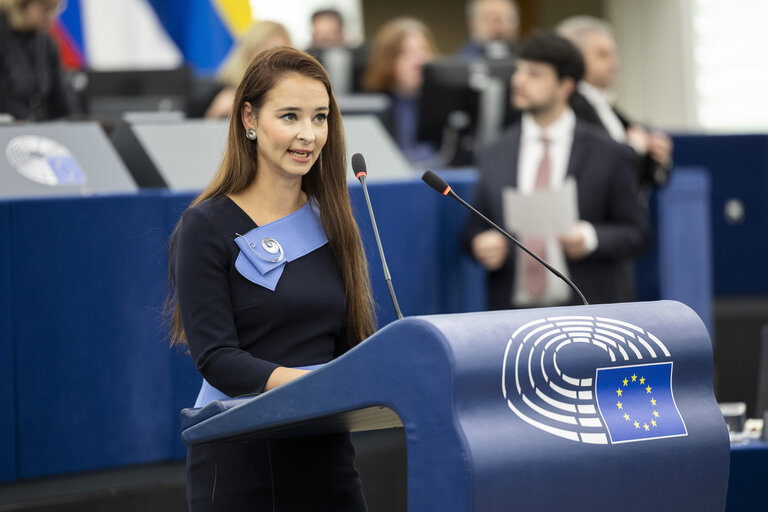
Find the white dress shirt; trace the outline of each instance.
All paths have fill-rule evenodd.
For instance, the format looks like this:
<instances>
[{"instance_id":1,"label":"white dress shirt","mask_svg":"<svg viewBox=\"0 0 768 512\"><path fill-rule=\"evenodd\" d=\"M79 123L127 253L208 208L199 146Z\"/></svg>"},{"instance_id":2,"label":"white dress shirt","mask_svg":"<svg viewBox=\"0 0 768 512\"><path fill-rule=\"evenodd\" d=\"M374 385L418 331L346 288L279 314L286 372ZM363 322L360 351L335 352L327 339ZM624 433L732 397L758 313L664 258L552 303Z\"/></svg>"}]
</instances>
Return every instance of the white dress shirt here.
<instances>
[{"instance_id":1,"label":"white dress shirt","mask_svg":"<svg viewBox=\"0 0 768 512\"><path fill-rule=\"evenodd\" d=\"M546 137L549 141L550 173L549 187L553 189L561 188L565 181L570 158L576 120L572 110L568 107L556 121L543 129L536 123L531 115L526 113L522 117L520 146L518 160L517 181L518 193L529 194L534 191L535 181L544 151L542 137ZM533 300L521 283L522 259L531 257L521 251L517 258L515 285L513 289L512 303L518 306L559 304L567 301L570 296L570 287L559 278L548 272L545 292L539 300ZM547 262L568 277L568 271L565 255L562 248L556 238L547 238ZM581 220L577 227L582 230L588 250L593 251L597 246L597 238L593 225Z\"/></svg>"},{"instance_id":2,"label":"white dress shirt","mask_svg":"<svg viewBox=\"0 0 768 512\"><path fill-rule=\"evenodd\" d=\"M544 150L541 138L546 137L549 141L550 173L550 188L558 188L562 187L567 172L576 121L575 115L571 109L567 108L557 120L544 129L538 125L530 114L523 114L521 125L521 135L518 168L517 184L519 193L528 194L533 191L537 173L541 162Z\"/></svg>"},{"instance_id":3,"label":"white dress shirt","mask_svg":"<svg viewBox=\"0 0 768 512\"><path fill-rule=\"evenodd\" d=\"M582 81L578 85L578 90L592 106L595 110L601 122L608 132L611 138L618 142L627 144L633 148L637 154L644 155L647 153L647 148L645 138L641 135L627 131L612 106L614 101L613 94L609 91L599 89L588 83Z\"/></svg>"},{"instance_id":4,"label":"white dress shirt","mask_svg":"<svg viewBox=\"0 0 768 512\"><path fill-rule=\"evenodd\" d=\"M612 107L612 96L607 92L597 88L587 82L581 81L578 85L578 90L594 108L601 122L608 132L609 135L616 141L626 143L627 139L625 127Z\"/></svg>"}]
</instances>

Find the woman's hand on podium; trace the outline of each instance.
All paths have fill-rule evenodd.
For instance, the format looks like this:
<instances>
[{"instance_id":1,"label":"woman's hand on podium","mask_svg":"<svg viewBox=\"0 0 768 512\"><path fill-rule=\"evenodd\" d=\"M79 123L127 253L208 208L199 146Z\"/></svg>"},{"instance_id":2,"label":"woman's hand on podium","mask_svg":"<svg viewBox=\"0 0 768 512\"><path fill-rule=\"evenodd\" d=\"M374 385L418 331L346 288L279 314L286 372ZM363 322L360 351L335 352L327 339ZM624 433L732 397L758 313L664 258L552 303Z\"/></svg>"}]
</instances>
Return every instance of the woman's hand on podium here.
<instances>
[{"instance_id":1,"label":"woman's hand on podium","mask_svg":"<svg viewBox=\"0 0 768 512\"><path fill-rule=\"evenodd\" d=\"M277 367L270 375L265 386L264 391L268 391L293 380L296 379L309 372L311 370L306 370L283 367Z\"/></svg>"}]
</instances>

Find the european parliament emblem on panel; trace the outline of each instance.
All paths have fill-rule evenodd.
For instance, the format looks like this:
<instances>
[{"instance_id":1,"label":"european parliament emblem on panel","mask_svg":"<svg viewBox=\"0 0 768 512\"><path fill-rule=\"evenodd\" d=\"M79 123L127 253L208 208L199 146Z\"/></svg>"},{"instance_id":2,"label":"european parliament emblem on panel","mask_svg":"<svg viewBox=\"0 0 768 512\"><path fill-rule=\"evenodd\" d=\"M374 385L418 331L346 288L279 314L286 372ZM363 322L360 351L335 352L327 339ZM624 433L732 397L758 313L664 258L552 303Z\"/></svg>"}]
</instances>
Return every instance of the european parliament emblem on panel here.
<instances>
[{"instance_id":1,"label":"european parliament emblem on panel","mask_svg":"<svg viewBox=\"0 0 768 512\"><path fill-rule=\"evenodd\" d=\"M88 178L77 160L65 146L51 139L37 135L24 135L13 138L6 146L6 157L11 166L21 175L37 183L52 186L77 186L87 184Z\"/></svg>"},{"instance_id":2,"label":"european parliament emblem on panel","mask_svg":"<svg viewBox=\"0 0 768 512\"><path fill-rule=\"evenodd\" d=\"M530 426L559 437L581 443L607 445L640 441L647 441L687 435L686 426L674 400L674 366L670 352L659 338L638 326L620 320L588 316L566 316L545 318L528 323L516 330L507 344L502 373L502 393L511 412Z\"/></svg>"}]
</instances>

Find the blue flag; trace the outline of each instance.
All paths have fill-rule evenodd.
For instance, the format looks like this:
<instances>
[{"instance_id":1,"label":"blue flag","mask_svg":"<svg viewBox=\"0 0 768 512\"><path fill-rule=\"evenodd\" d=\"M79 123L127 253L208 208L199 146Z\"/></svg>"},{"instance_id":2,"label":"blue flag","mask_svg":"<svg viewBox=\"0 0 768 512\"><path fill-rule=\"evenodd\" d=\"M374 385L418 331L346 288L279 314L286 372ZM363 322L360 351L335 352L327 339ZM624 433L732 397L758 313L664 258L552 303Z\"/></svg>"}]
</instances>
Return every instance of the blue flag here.
<instances>
[{"instance_id":1,"label":"blue flag","mask_svg":"<svg viewBox=\"0 0 768 512\"><path fill-rule=\"evenodd\" d=\"M687 431L683 420L675 403L672 390L672 362L605 368L597 369L595 389L599 411L606 426L612 443L630 442L687 435Z\"/></svg>"},{"instance_id":2,"label":"blue flag","mask_svg":"<svg viewBox=\"0 0 768 512\"><path fill-rule=\"evenodd\" d=\"M191 63L199 73L210 75L214 74L232 46L236 36L230 32L215 5L216 0L145 0L155 11L160 21L168 34L183 54L186 62Z\"/></svg>"}]
</instances>

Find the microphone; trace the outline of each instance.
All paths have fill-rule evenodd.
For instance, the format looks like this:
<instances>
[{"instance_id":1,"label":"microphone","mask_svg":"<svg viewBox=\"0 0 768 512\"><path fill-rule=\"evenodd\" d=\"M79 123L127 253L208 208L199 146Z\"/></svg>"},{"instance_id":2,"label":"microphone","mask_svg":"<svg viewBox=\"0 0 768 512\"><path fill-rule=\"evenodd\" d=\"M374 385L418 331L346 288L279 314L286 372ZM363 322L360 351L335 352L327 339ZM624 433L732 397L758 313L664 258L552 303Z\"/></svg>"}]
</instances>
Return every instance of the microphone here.
<instances>
[{"instance_id":1,"label":"microphone","mask_svg":"<svg viewBox=\"0 0 768 512\"><path fill-rule=\"evenodd\" d=\"M455 199L471 211L480 217L490 225L504 235L520 248L568 285L578 296L582 301L584 305L589 305L586 299L582 293L574 283L560 272L530 250L513 236L493 222L456 194L448 184L434 172L427 170L422 176L422 180L435 190L443 195L449 196Z\"/></svg>"},{"instance_id":2,"label":"microphone","mask_svg":"<svg viewBox=\"0 0 768 512\"><path fill-rule=\"evenodd\" d=\"M367 171L365 160L361 153L355 153L351 159L351 165L356 178L362 183L363 190L374 232L379 252L385 278L398 320L403 318L392 283L391 276L387 265L376 222L366 185Z\"/></svg>"}]
</instances>

